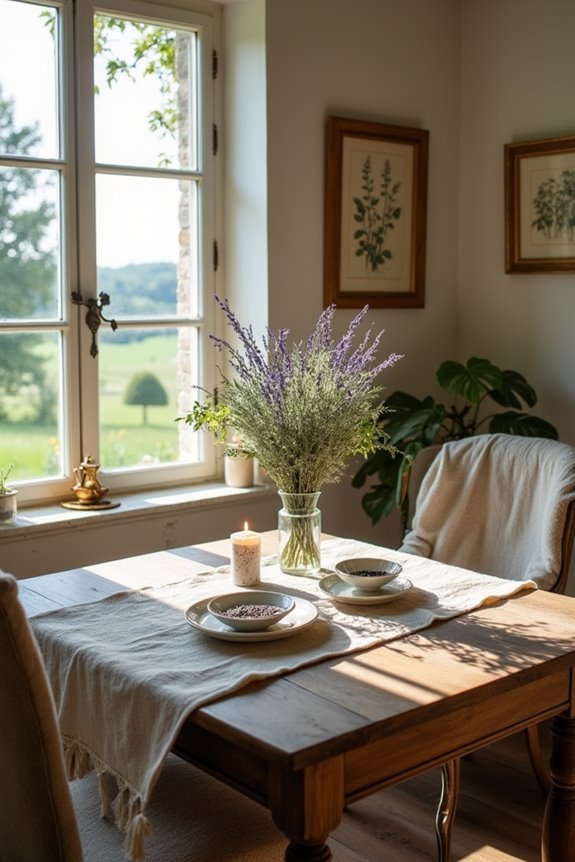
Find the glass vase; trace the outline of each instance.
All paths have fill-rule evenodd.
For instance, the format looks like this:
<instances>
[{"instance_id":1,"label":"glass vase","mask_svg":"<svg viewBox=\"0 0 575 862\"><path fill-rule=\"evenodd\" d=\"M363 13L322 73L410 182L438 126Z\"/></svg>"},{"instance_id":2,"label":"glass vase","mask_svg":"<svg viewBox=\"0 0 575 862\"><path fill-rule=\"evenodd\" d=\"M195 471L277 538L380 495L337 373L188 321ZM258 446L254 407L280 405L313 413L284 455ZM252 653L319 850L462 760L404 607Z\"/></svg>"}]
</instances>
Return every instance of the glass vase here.
<instances>
[{"instance_id":1,"label":"glass vase","mask_svg":"<svg viewBox=\"0 0 575 862\"><path fill-rule=\"evenodd\" d=\"M320 569L321 515L317 503L321 492L307 493L288 493L279 491L283 506L278 515L279 547L279 568L284 572L297 575L308 575L317 573Z\"/></svg>"}]
</instances>

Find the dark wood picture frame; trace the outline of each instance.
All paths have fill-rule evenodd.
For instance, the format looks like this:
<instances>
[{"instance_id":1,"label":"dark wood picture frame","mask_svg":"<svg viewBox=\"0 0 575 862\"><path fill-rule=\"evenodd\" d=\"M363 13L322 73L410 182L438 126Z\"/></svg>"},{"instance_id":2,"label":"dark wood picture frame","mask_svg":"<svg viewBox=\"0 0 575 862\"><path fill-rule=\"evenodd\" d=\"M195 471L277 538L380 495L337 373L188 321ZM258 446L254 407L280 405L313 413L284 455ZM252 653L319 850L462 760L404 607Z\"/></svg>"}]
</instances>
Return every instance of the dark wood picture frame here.
<instances>
[{"instance_id":1,"label":"dark wood picture frame","mask_svg":"<svg viewBox=\"0 0 575 862\"><path fill-rule=\"evenodd\" d=\"M504 148L505 200L505 272L510 273L575 273L575 136L570 136L508 144Z\"/></svg>"},{"instance_id":2,"label":"dark wood picture frame","mask_svg":"<svg viewBox=\"0 0 575 862\"><path fill-rule=\"evenodd\" d=\"M331 116L327 120L324 270L324 305L334 304L344 308L362 307L366 304L376 308L420 308L425 306L425 279L429 132L425 130Z\"/></svg>"}]
</instances>

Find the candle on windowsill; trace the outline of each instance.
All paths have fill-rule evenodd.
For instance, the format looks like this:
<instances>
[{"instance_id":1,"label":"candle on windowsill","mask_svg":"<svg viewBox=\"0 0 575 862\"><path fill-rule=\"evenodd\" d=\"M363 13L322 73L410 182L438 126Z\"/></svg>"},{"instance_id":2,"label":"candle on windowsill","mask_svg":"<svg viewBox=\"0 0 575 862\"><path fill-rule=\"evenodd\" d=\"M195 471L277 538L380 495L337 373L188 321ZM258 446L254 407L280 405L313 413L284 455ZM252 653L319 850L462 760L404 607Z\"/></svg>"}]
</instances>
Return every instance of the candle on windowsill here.
<instances>
[{"instance_id":1,"label":"candle on windowsill","mask_svg":"<svg viewBox=\"0 0 575 862\"><path fill-rule=\"evenodd\" d=\"M231 567L233 583L239 586L252 586L258 584L260 580L261 538L260 534L247 528L249 523L245 522L243 531L233 532L230 537L231 545Z\"/></svg>"}]
</instances>

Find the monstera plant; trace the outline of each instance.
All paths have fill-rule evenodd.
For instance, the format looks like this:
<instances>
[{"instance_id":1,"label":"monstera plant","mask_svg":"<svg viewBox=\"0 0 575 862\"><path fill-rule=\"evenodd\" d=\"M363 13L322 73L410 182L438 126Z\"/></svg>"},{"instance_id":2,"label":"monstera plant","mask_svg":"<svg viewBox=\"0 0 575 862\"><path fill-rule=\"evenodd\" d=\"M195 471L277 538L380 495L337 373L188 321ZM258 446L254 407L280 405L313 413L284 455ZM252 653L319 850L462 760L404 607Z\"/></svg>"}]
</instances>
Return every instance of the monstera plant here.
<instances>
[{"instance_id":1,"label":"monstera plant","mask_svg":"<svg viewBox=\"0 0 575 862\"><path fill-rule=\"evenodd\" d=\"M409 502L407 494L409 474L414 459L422 449L451 440L457 440L483 433L501 433L558 439L557 429L548 422L534 415L522 411L523 404L530 408L538 402L535 391L520 373L509 370L502 370L486 359L472 357L464 364L449 360L442 363L436 374L438 383L447 394L446 403L442 403L429 396L422 399L401 391L393 392L385 401L385 412L381 413L380 424L381 432L396 449L395 454L385 449L378 450L367 458L352 480L352 485L359 489L372 479L369 489L362 499L362 507L374 524L399 507L405 528ZM496 407L507 408L498 412L492 412Z\"/></svg>"}]
</instances>

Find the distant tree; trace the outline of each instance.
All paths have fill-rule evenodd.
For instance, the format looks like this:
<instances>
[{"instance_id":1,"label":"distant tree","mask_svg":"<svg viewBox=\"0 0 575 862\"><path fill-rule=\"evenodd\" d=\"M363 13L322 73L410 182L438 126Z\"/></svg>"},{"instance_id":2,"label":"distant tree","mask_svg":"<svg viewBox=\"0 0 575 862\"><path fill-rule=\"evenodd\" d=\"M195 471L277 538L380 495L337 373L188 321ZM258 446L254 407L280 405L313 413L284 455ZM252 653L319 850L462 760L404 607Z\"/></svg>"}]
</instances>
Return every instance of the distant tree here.
<instances>
[{"instance_id":1,"label":"distant tree","mask_svg":"<svg viewBox=\"0 0 575 862\"><path fill-rule=\"evenodd\" d=\"M162 406L168 404L168 397L165 389L159 379L152 372L138 372L129 380L124 396L124 403L127 405L141 405L143 408L143 415L142 424L147 426L147 410L148 406Z\"/></svg>"},{"instance_id":2,"label":"distant tree","mask_svg":"<svg viewBox=\"0 0 575 862\"><path fill-rule=\"evenodd\" d=\"M31 168L6 166L2 168L0 194L0 317L10 320L41 315L46 308L52 295L55 275L55 259L53 250L46 248L46 234L54 215L52 204L33 193L40 190L41 172ZM29 334L14 334L0 340L0 392L16 394L25 386L33 385L41 389L45 384L44 359L33 350L39 338ZM40 140L37 125L16 127L14 115L14 99L5 97L0 84L0 152L7 155L27 155Z\"/></svg>"}]
</instances>

